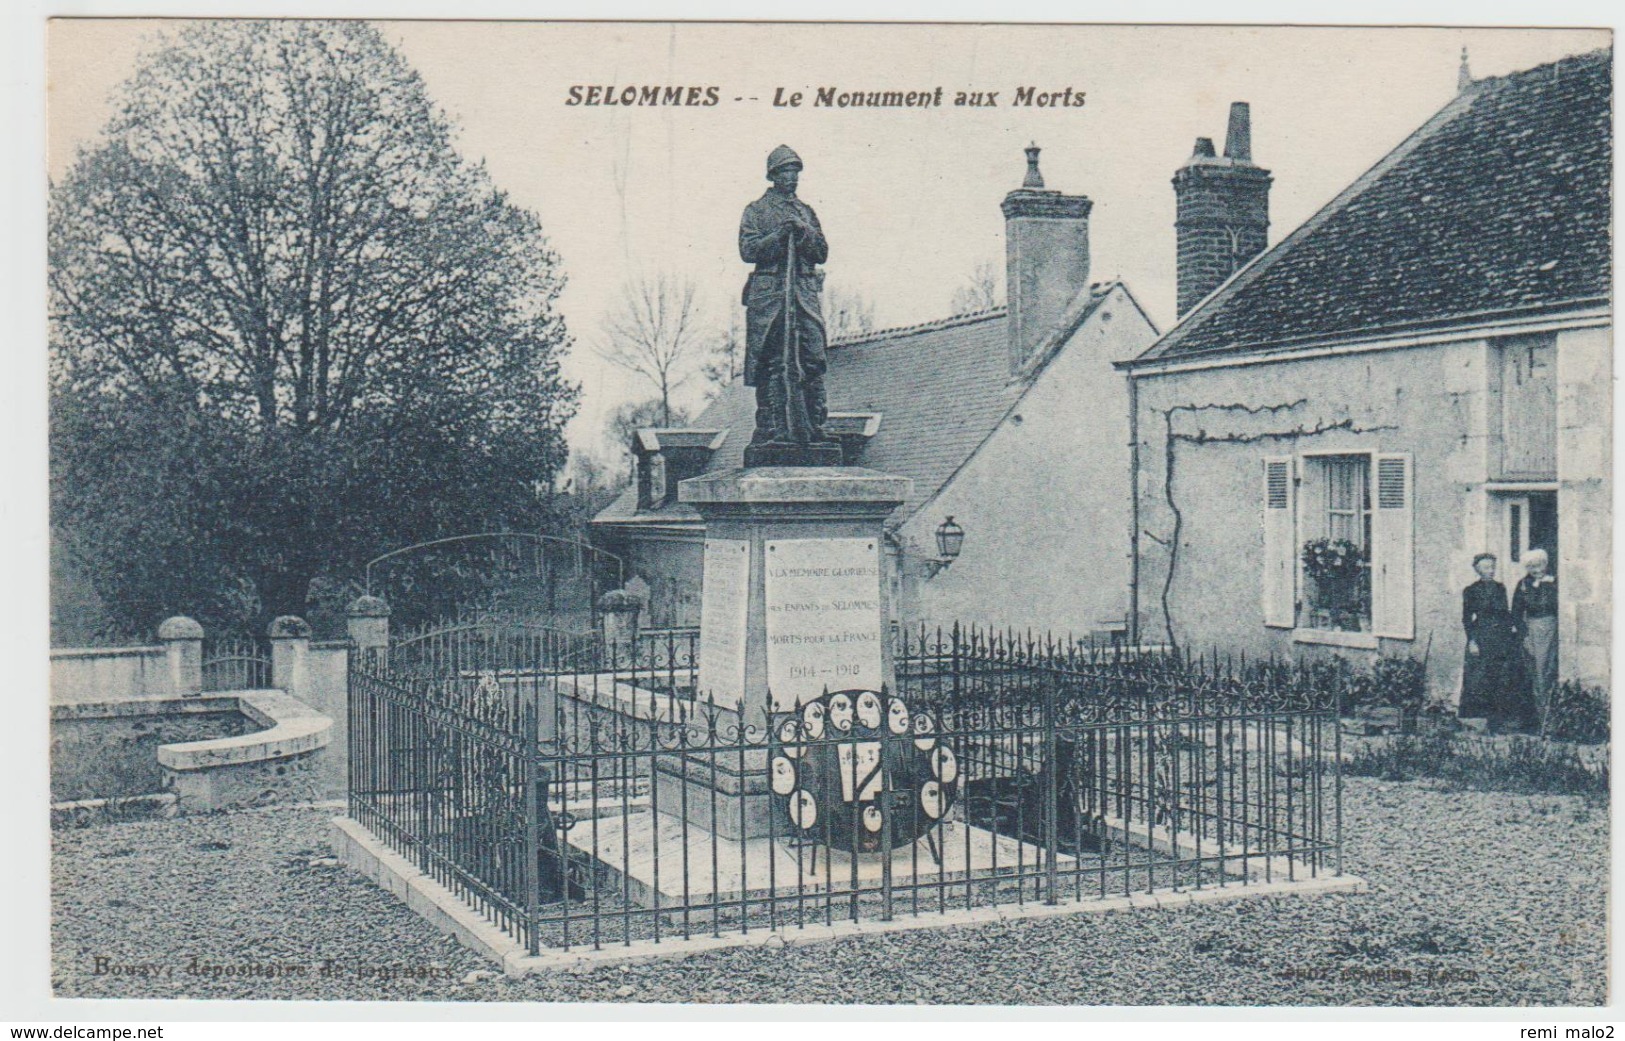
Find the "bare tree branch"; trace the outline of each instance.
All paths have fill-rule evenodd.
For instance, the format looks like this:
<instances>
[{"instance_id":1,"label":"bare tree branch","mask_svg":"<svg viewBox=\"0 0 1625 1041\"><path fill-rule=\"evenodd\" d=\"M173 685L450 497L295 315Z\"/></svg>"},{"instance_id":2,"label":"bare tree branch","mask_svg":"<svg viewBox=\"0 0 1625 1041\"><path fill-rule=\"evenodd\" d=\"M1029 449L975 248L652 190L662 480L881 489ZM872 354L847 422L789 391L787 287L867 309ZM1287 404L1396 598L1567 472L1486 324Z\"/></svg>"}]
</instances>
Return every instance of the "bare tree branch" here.
<instances>
[{"instance_id":1,"label":"bare tree branch","mask_svg":"<svg viewBox=\"0 0 1625 1041\"><path fill-rule=\"evenodd\" d=\"M623 284L619 297L601 325L605 343L597 352L605 360L643 379L655 393L660 406L661 425L670 426L674 415L673 394L703 372L706 350L702 310L693 281L665 272L635 278Z\"/></svg>"},{"instance_id":2,"label":"bare tree branch","mask_svg":"<svg viewBox=\"0 0 1625 1041\"><path fill-rule=\"evenodd\" d=\"M874 302L859 291L832 284L827 286L824 295L823 310L828 340L834 341L860 337L874 331Z\"/></svg>"},{"instance_id":3,"label":"bare tree branch","mask_svg":"<svg viewBox=\"0 0 1625 1041\"><path fill-rule=\"evenodd\" d=\"M998 269L992 261L984 260L979 262L965 284L954 291L951 303L952 314L962 314L976 312L1000 306L1002 299L999 291L1000 281Z\"/></svg>"}]
</instances>

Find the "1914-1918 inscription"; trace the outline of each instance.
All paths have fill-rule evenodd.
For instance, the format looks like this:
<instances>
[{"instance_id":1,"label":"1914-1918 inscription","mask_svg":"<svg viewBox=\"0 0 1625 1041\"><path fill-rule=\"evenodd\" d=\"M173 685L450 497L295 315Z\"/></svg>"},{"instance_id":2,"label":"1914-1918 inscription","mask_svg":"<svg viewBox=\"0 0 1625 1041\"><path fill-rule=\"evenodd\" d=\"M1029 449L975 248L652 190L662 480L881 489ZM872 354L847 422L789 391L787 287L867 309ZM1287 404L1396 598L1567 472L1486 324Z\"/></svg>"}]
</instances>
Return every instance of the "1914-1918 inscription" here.
<instances>
[{"instance_id":1,"label":"1914-1918 inscription","mask_svg":"<svg viewBox=\"0 0 1625 1041\"><path fill-rule=\"evenodd\" d=\"M828 689L850 688L879 689L883 680L881 630L880 561L875 539L774 540L767 543L765 583L768 682L776 708L789 708Z\"/></svg>"},{"instance_id":2,"label":"1914-1918 inscription","mask_svg":"<svg viewBox=\"0 0 1625 1041\"><path fill-rule=\"evenodd\" d=\"M730 706L744 694L745 647L749 582L749 542L745 540L706 539L702 572L705 594L702 601L698 688L702 698Z\"/></svg>"}]
</instances>

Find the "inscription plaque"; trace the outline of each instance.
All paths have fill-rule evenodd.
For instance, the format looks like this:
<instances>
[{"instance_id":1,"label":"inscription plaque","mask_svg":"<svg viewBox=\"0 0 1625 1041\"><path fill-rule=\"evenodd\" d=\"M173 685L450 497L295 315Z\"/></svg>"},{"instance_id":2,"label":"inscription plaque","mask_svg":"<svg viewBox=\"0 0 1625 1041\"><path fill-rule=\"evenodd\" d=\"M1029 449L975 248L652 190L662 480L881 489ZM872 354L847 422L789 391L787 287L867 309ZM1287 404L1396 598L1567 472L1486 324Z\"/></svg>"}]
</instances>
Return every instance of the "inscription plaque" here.
<instances>
[{"instance_id":1,"label":"inscription plaque","mask_svg":"<svg viewBox=\"0 0 1625 1041\"><path fill-rule=\"evenodd\" d=\"M743 540L707 539L704 545L702 570L701 619L698 689L700 699L732 707L744 694L747 612L749 584L749 541Z\"/></svg>"},{"instance_id":2,"label":"inscription plaque","mask_svg":"<svg viewBox=\"0 0 1625 1041\"><path fill-rule=\"evenodd\" d=\"M768 683L777 710L788 710L830 689L879 689L883 681L880 553L876 539L769 540L765 555L766 642Z\"/></svg>"}]
</instances>

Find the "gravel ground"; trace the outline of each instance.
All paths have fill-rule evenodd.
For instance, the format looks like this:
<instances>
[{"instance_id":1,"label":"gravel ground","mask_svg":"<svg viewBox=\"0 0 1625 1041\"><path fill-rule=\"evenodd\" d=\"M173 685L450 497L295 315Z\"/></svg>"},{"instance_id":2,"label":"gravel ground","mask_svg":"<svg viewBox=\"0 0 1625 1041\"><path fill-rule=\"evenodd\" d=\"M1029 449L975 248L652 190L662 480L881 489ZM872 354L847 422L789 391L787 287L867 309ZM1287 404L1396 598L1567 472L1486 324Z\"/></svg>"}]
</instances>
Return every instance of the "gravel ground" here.
<instances>
[{"instance_id":1,"label":"gravel ground","mask_svg":"<svg viewBox=\"0 0 1625 1041\"><path fill-rule=\"evenodd\" d=\"M55 833L53 979L56 996L732 1003L739 1002L868 1003L1367 1005L1592 1005L1606 1003L1607 809L1587 807L1579 798L1443 791L1426 784L1346 780L1345 867L1370 882L1369 894L1250 900L1161 911L1096 914L717 952L594 970L506 979L377 888L332 862L325 844L331 809L266 810L62 831ZM247 963L262 971L252 978L224 974Z\"/></svg>"}]
</instances>

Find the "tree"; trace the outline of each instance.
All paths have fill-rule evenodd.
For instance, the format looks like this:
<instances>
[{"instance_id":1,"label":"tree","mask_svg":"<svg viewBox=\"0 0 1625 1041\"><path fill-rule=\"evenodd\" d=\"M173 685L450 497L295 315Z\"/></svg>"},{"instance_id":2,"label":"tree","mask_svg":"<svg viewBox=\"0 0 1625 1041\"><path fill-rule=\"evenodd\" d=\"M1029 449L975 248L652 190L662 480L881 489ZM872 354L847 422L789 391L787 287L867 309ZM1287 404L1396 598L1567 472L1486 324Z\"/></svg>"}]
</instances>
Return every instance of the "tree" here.
<instances>
[{"instance_id":1,"label":"tree","mask_svg":"<svg viewBox=\"0 0 1625 1041\"><path fill-rule=\"evenodd\" d=\"M953 313L962 314L986 310L999 306L1002 302L999 292L999 279L996 266L990 261L985 260L978 263L969 279L952 294L951 308Z\"/></svg>"},{"instance_id":2,"label":"tree","mask_svg":"<svg viewBox=\"0 0 1625 1041\"><path fill-rule=\"evenodd\" d=\"M860 292L848 290L836 285L827 286L824 294L823 307L827 338L831 341L862 336L874 330L874 303Z\"/></svg>"},{"instance_id":3,"label":"tree","mask_svg":"<svg viewBox=\"0 0 1625 1041\"><path fill-rule=\"evenodd\" d=\"M559 374L569 337L553 306L563 280L536 217L515 206L453 148L451 126L426 95L421 79L369 24L286 20L197 22L169 36L121 89L118 109L102 137L51 190L49 240L53 524L88 567L104 600L136 630L173 611L195 614L207 624L257 624L265 614L300 611L313 577L353 577L368 558L402 544L481 527L534 525L538 488L549 488L567 456L561 429L574 411L578 391Z\"/></svg>"},{"instance_id":4,"label":"tree","mask_svg":"<svg viewBox=\"0 0 1625 1041\"><path fill-rule=\"evenodd\" d=\"M712 334L712 346L708 360L702 368L701 373L708 386L707 398L712 398L743 376L745 345L744 316L742 310L735 308L726 329Z\"/></svg>"},{"instance_id":5,"label":"tree","mask_svg":"<svg viewBox=\"0 0 1625 1041\"><path fill-rule=\"evenodd\" d=\"M606 360L642 378L655 391L660 408L660 422L647 425L671 426L674 413L673 395L703 370L709 337L693 280L662 272L652 276L642 276L625 282L602 327L606 343L598 353Z\"/></svg>"},{"instance_id":6,"label":"tree","mask_svg":"<svg viewBox=\"0 0 1625 1041\"><path fill-rule=\"evenodd\" d=\"M614 499L625 484L617 479L616 468L589 452L573 451L568 466L552 496L549 505L550 530L561 537L590 541L592 518Z\"/></svg>"}]
</instances>

